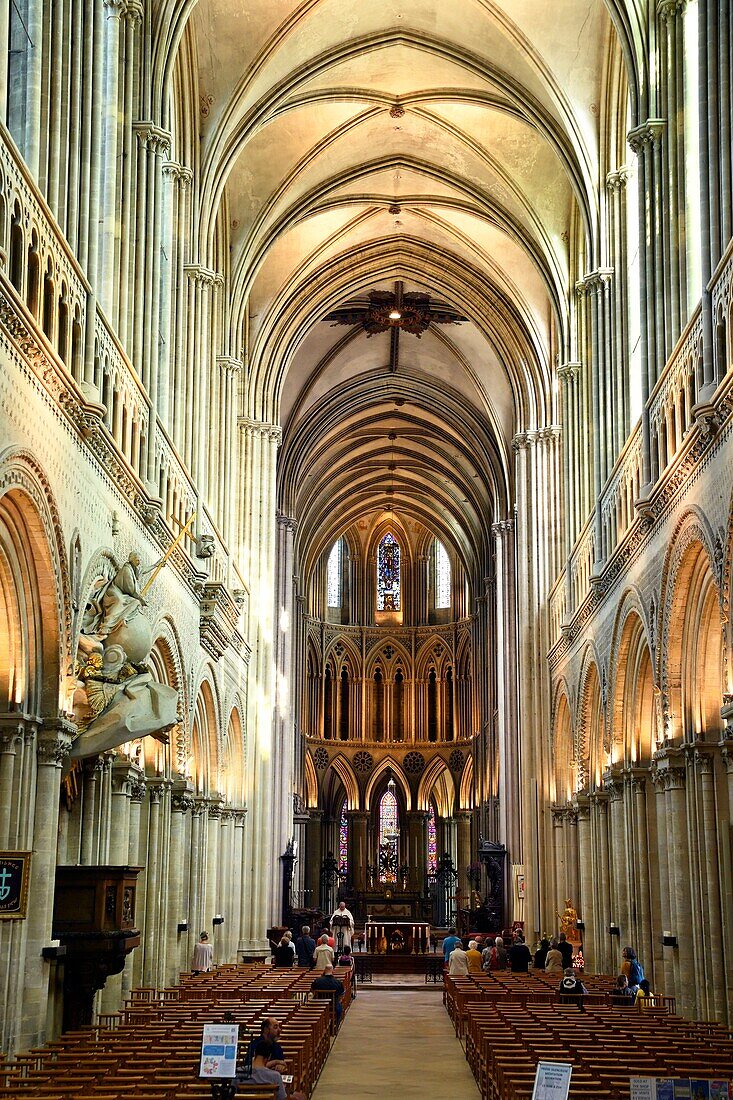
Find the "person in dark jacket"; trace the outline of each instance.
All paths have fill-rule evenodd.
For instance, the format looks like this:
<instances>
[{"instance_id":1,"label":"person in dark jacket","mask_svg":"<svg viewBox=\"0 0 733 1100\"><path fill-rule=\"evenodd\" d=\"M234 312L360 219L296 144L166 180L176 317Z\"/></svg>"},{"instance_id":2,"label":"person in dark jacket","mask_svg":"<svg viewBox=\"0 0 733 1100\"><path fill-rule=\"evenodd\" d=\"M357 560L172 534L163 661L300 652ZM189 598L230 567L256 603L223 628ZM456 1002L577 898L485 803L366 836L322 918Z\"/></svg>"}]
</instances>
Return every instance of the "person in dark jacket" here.
<instances>
[{"instance_id":1,"label":"person in dark jacket","mask_svg":"<svg viewBox=\"0 0 733 1100\"><path fill-rule=\"evenodd\" d=\"M509 950L508 955L510 970L513 972L527 973L532 959L531 953L521 936L517 936L516 940Z\"/></svg>"},{"instance_id":2,"label":"person in dark jacket","mask_svg":"<svg viewBox=\"0 0 733 1100\"><path fill-rule=\"evenodd\" d=\"M550 942L547 938L543 938L540 942L540 945L534 956L533 965L534 969L540 970L544 971L547 953L550 947Z\"/></svg>"},{"instance_id":3,"label":"person in dark jacket","mask_svg":"<svg viewBox=\"0 0 733 1100\"><path fill-rule=\"evenodd\" d=\"M567 967L558 989L560 1003L569 1004L576 1004L581 1012L585 1011L582 997L587 994L587 990L583 984L577 977L572 967Z\"/></svg>"},{"instance_id":4,"label":"person in dark jacket","mask_svg":"<svg viewBox=\"0 0 733 1100\"><path fill-rule=\"evenodd\" d=\"M301 931L301 936L295 941L295 948L299 967L311 968L313 965L315 948L316 946L315 942L310 935L310 926L304 925Z\"/></svg>"},{"instance_id":5,"label":"person in dark jacket","mask_svg":"<svg viewBox=\"0 0 733 1100\"><path fill-rule=\"evenodd\" d=\"M292 943L287 939L283 937L273 953L273 965L277 967L292 967L295 960L295 953Z\"/></svg>"},{"instance_id":6,"label":"person in dark jacket","mask_svg":"<svg viewBox=\"0 0 733 1100\"><path fill-rule=\"evenodd\" d=\"M573 946L567 940L564 932L559 934L558 945L558 949L562 955L563 963L563 968L565 971L568 967L572 967L573 951Z\"/></svg>"}]
</instances>

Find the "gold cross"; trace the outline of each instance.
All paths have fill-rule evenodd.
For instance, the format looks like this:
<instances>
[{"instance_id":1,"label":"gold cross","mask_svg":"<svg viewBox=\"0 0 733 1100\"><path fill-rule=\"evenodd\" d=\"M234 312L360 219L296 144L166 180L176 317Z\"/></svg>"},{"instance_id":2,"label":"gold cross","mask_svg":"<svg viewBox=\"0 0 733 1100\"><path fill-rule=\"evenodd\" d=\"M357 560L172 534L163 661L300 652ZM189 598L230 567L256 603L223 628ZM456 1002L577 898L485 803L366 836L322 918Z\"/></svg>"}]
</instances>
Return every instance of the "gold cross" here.
<instances>
[{"instance_id":1,"label":"gold cross","mask_svg":"<svg viewBox=\"0 0 733 1100\"><path fill-rule=\"evenodd\" d=\"M169 517L180 529L178 534L170 546L156 566L151 575L141 590L141 595L144 596L151 586L173 552L185 537L195 543L196 540L190 529L196 518L196 512L193 513L184 525L174 516Z\"/></svg>"}]
</instances>

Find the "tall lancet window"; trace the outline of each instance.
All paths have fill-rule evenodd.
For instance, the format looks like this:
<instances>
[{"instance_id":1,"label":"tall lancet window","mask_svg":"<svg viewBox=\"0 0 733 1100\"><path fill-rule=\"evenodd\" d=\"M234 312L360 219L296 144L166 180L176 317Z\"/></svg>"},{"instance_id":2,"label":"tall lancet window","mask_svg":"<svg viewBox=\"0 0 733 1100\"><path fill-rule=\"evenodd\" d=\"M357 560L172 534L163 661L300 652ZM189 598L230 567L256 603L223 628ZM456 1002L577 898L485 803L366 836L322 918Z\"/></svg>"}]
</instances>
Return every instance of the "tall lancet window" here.
<instances>
[{"instance_id":1,"label":"tall lancet window","mask_svg":"<svg viewBox=\"0 0 733 1100\"><path fill-rule=\"evenodd\" d=\"M430 807L427 825L428 840L427 847L427 856L428 874L435 874L437 869L437 823L435 809L431 803Z\"/></svg>"},{"instance_id":2,"label":"tall lancet window","mask_svg":"<svg viewBox=\"0 0 733 1100\"><path fill-rule=\"evenodd\" d=\"M342 807L339 824L339 865L341 873L346 874L348 870L348 829L347 806L347 801L344 800Z\"/></svg>"},{"instance_id":3,"label":"tall lancet window","mask_svg":"<svg viewBox=\"0 0 733 1100\"><path fill-rule=\"evenodd\" d=\"M446 549L440 541L436 541L435 548L435 609L451 608L451 565Z\"/></svg>"},{"instance_id":4,"label":"tall lancet window","mask_svg":"<svg viewBox=\"0 0 733 1100\"><path fill-rule=\"evenodd\" d=\"M400 597L401 583L400 546L394 536L388 532L382 539L379 545L377 559L377 611L401 611Z\"/></svg>"},{"instance_id":5,"label":"tall lancet window","mask_svg":"<svg viewBox=\"0 0 733 1100\"><path fill-rule=\"evenodd\" d=\"M379 808L379 881L386 883L392 883L397 882L399 821L397 798L394 793L387 788L380 801Z\"/></svg>"},{"instance_id":6,"label":"tall lancet window","mask_svg":"<svg viewBox=\"0 0 733 1100\"><path fill-rule=\"evenodd\" d=\"M329 555L327 566L327 607L332 608L340 608L342 601L342 540L338 539L334 544Z\"/></svg>"}]
</instances>

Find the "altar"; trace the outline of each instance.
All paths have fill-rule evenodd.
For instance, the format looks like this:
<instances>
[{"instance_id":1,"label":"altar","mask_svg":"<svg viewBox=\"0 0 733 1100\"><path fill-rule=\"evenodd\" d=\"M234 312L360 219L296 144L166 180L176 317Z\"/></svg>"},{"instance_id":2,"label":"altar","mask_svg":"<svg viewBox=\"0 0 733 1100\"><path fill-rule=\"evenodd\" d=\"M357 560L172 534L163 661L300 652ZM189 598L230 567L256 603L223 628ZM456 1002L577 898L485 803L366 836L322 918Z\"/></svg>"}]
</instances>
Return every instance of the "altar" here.
<instances>
[{"instance_id":1,"label":"altar","mask_svg":"<svg viewBox=\"0 0 733 1100\"><path fill-rule=\"evenodd\" d=\"M378 917L365 922L365 945L367 951L377 954L425 954L430 948L430 923L425 921L384 919Z\"/></svg>"}]
</instances>

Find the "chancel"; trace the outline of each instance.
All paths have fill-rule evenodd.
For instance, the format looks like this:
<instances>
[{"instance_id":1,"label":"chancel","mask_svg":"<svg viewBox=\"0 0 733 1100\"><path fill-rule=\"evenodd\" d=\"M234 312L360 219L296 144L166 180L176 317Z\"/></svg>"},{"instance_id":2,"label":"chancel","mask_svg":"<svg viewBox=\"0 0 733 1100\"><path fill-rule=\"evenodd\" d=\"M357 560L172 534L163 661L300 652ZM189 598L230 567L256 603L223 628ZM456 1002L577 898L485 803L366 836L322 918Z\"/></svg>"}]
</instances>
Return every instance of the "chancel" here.
<instances>
[{"instance_id":1,"label":"chancel","mask_svg":"<svg viewBox=\"0 0 733 1100\"><path fill-rule=\"evenodd\" d=\"M281 1068L303 1095L359 1097L360 1036L379 1033L371 1082L442 1098L485 1094L525 1096L539 1050L531 1035L553 1033L558 1062L574 1058L577 1096L629 1096L628 1073L617 1052L635 1044L648 1075L732 1079L733 997L733 172L733 17L729 0L306 0L13 0L0 11L0 1095L202 1096L220 1056L202 1052L205 1025L240 1027L239 1078L279 1090ZM525 1014L514 1077L487 1056L491 1038L512 1028L512 1008ZM570 1015L579 1041L564 1049Z\"/></svg>"}]
</instances>

